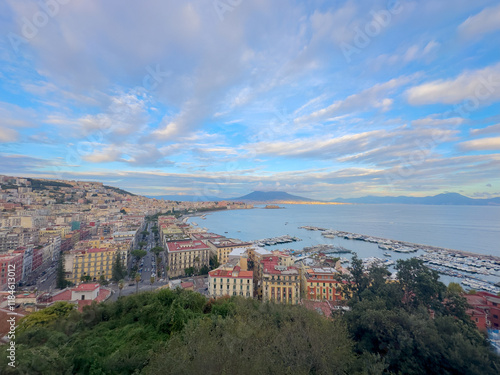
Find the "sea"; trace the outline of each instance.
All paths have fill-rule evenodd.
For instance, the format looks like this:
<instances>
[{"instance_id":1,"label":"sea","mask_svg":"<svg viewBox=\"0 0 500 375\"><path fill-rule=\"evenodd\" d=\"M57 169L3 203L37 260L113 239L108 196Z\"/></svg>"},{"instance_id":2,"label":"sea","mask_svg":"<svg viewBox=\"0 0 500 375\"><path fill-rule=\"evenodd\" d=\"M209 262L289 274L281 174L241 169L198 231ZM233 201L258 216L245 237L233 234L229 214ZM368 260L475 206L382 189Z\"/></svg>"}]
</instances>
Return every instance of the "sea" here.
<instances>
[{"instance_id":1,"label":"sea","mask_svg":"<svg viewBox=\"0 0 500 375\"><path fill-rule=\"evenodd\" d=\"M298 237L301 241L265 247L269 250L280 249L299 249L320 244L335 244L356 252L360 258L375 257L383 258L384 251L378 248L377 244L340 238L329 239L322 236L320 231L309 231L298 227L305 226L313 226L402 241L482 254L500 256L500 206L473 206L374 204L322 205L306 204L288 204L279 209L267 209L260 205L250 209L219 211L205 214L204 218L198 216L190 217L188 221L215 233L231 238L236 238L247 241L287 235ZM392 253L391 259L405 259L423 254L423 251L408 254ZM460 279L444 275L440 277L446 284L451 281L460 282ZM350 254L341 254L348 259Z\"/></svg>"}]
</instances>

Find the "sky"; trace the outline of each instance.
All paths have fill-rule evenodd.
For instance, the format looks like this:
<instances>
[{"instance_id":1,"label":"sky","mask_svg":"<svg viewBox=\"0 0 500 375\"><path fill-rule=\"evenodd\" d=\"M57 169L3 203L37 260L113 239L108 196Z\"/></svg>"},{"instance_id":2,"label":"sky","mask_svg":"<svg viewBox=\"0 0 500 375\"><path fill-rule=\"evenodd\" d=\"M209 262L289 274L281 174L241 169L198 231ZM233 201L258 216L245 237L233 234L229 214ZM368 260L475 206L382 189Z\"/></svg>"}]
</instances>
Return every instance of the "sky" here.
<instances>
[{"instance_id":1,"label":"sky","mask_svg":"<svg viewBox=\"0 0 500 375\"><path fill-rule=\"evenodd\" d=\"M196 1L132 0L5 0L0 2L0 174L58 179L99 181L143 195L195 195L199 197L238 197L255 190L280 191L322 200L378 195L425 196L454 191L473 198L500 196L500 4L494 0L394 0L384 1L202 0Z\"/></svg>"}]
</instances>

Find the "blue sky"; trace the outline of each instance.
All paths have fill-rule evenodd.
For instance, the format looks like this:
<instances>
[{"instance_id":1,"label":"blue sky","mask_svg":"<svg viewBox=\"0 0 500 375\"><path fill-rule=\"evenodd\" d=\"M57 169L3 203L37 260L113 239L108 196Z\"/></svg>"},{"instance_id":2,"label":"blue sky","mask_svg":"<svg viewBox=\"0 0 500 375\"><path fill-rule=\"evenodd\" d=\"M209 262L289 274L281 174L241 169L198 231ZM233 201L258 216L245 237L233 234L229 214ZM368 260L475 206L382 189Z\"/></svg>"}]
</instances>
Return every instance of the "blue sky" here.
<instances>
[{"instance_id":1,"label":"blue sky","mask_svg":"<svg viewBox=\"0 0 500 375\"><path fill-rule=\"evenodd\" d=\"M451 191L474 197L500 196L500 4L496 1L414 1L332 1L202 0L198 1L62 0L21 1L9 0L0 3L0 174L100 181L141 194L154 195L175 194L234 197L256 190L280 190L317 199L371 195L431 195Z\"/></svg>"}]
</instances>

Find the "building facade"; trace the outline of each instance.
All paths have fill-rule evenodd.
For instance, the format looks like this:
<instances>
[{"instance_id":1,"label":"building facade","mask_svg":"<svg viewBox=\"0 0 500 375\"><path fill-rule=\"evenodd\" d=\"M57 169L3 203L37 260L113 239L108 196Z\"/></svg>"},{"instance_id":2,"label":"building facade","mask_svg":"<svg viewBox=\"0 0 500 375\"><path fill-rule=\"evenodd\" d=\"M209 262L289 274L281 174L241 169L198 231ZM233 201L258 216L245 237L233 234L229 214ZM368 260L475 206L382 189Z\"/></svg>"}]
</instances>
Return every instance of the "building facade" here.
<instances>
[{"instance_id":1,"label":"building facade","mask_svg":"<svg viewBox=\"0 0 500 375\"><path fill-rule=\"evenodd\" d=\"M105 280L110 280L112 277L112 269L116 256L117 250L113 248L92 248L94 249L74 250L65 255L65 268L67 275L67 279L76 284L78 284L82 279L82 277L89 277L91 281L98 281L103 276Z\"/></svg>"},{"instance_id":2,"label":"building facade","mask_svg":"<svg viewBox=\"0 0 500 375\"><path fill-rule=\"evenodd\" d=\"M229 259L229 254L236 248L249 248L254 246L252 243L244 242L234 239L228 239L224 238L222 239L208 240L207 245L212 249L212 253L216 255L219 263L222 264L227 263Z\"/></svg>"},{"instance_id":3,"label":"building facade","mask_svg":"<svg viewBox=\"0 0 500 375\"><path fill-rule=\"evenodd\" d=\"M227 269L221 267L215 270L210 271L208 279L209 281L209 295L214 298L225 296L240 296L248 298L253 297L253 271L242 270L240 266L236 265L237 266Z\"/></svg>"},{"instance_id":4,"label":"building facade","mask_svg":"<svg viewBox=\"0 0 500 375\"><path fill-rule=\"evenodd\" d=\"M338 271L330 267L308 267L303 270L302 278L303 286L303 297L308 300L321 301L325 300L332 301L342 300L341 290L338 286Z\"/></svg>"},{"instance_id":5,"label":"building facade","mask_svg":"<svg viewBox=\"0 0 500 375\"><path fill-rule=\"evenodd\" d=\"M262 272L262 301L272 301L277 303L292 304L299 304L300 300L300 278L298 268L291 266L284 266L279 264L279 259L276 257L267 257L261 262Z\"/></svg>"},{"instance_id":6,"label":"building facade","mask_svg":"<svg viewBox=\"0 0 500 375\"><path fill-rule=\"evenodd\" d=\"M167 242L166 244L167 258L167 264L169 268L168 273L169 277L176 277L185 275L185 270L191 268L200 269L201 267L209 265L210 249L206 244L201 241L183 240L185 241Z\"/></svg>"}]
</instances>

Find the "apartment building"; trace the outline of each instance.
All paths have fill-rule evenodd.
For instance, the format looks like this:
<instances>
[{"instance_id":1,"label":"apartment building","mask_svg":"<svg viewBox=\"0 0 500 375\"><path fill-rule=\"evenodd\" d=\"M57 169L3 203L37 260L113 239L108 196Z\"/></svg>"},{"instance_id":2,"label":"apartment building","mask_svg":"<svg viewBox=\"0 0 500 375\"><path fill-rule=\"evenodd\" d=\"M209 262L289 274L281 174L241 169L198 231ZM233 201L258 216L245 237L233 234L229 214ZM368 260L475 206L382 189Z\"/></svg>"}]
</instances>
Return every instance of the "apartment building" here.
<instances>
[{"instance_id":1,"label":"apartment building","mask_svg":"<svg viewBox=\"0 0 500 375\"><path fill-rule=\"evenodd\" d=\"M215 298L225 296L240 296L248 298L253 297L253 272L243 269L236 260L235 262L227 264L209 272L208 280L209 282L209 295Z\"/></svg>"},{"instance_id":2,"label":"apartment building","mask_svg":"<svg viewBox=\"0 0 500 375\"><path fill-rule=\"evenodd\" d=\"M66 278L76 284L80 282L83 276L88 277L93 281L98 281L102 275L106 280L110 280L112 277L112 269L116 256L117 250L114 248L91 248L93 249L78 250L74 250L65 255L65 264Z\"/></svg>"},{"instance_id":3,"label":"apartment building","mask_svg":"<svg viewBox=\"0 0 500 375\"><path fill-rule=\"evenodd\" d=\"M17 253L12 253L8 254L0 254L0 290L5 289L8 284L12 274L14 274L15 283L20 282L22 278L23 264L23 258L22 254ZM10 275L8 274L10 270Z\"/></svg>"},{"instance_id":4,"label":"apartment building","mask_svg":"<svg viewBox=\"0 0 500 375\"><path fill-rule=\"evenodd\" d=\"M471 308L467 312L473 321L475 322L479 329L484 329L488 328L497 330L500 329L500 297L492 293L480 291L475 294L465 295L468 303ZM481 321L483 317L484 322Z\"/></svg>"},{"instance_id":5,"label":"apartment building","mask_svg":"<svg viewBox=\"0 0 500 375\"><path fill-rule=\"evenodd\" d=\"M175 277L185 275L185 269L192 267L198 269L205 265L205 267L209 265L210 248L206 244L201 241L186 240L184 241L169 242L166 244L167 256L167 262L169 269L168 273L169 277Z\"/></svg>"},{"instance_id":6,"label":"apartment building","mask_svg":"<svg viewBox=\"0 0 500 375\"><path fill-rule=\"evenodd\" d=\"M310 300L319 301L327 300L330 301L342 300L341 290L338 286L338 277L339 273L336 269L329 267L306 267L303 271L302 276L303 294L303 298Z\"/></svg>"},{"instance_id":7,"label":"apartment building","mask_svg":"<svg viewBox=\"0 0 500 375\"><path fill-rule=\"evenodd\" d=\"M244 242L236 239L229 239L224 238L220 239L207 240L207 244L211 249L213 254L217 255L218 262L221 264L227 263L229 259L228 257L231 252L236 248L247 248L254 247L254 244L248 242Z\"/></svg>"},{"instance_id":8,"label":"apartment building","mask_svg":"<svg viewBox=\"0 0 500 375\"><path fill-rule=\"evenodd\" d=\"M263 301L273 301L278 303L291 304L298 304L300 301L300 278L298 269L296 267L280 265L280 261L277 256L263 258L260 266L262 270L262 288L261 292Z\"/></svg>"}]
</instances>

